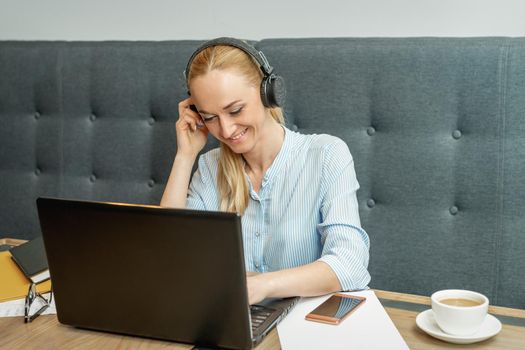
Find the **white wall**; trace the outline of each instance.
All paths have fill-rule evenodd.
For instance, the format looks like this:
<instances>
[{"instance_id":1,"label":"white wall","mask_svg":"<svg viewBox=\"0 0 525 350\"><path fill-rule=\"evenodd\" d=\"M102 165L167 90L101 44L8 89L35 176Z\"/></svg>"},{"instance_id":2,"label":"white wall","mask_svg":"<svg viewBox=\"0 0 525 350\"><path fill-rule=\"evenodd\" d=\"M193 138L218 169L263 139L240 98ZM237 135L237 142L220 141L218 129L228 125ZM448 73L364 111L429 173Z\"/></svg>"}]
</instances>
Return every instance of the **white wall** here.
<instances>
[{"instance_id":1,"label":"white wall","mask_svg":"<svg viewBox=\"0 0 525 350\"><path fill-rule=\"evenodd\" d=\"M521 0L271 0L264 1L240 0L89 0L0 0L0 40L158 40L181 39L206 39L219 36L231 36L253 39L282 37L401 36L525 36L525 1Z\"/></svg>"}]
</instances>

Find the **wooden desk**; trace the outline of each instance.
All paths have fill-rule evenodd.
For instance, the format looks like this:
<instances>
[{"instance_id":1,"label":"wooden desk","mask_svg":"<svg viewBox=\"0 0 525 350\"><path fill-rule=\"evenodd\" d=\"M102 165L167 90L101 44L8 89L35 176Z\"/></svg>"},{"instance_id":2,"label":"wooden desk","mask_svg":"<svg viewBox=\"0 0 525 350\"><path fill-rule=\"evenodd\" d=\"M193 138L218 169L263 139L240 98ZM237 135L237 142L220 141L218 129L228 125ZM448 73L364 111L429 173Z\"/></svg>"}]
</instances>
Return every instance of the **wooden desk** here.
<instances>
[{"instance_id":1,"label":"wooden desk","mask_svg":"<svg viewBox=\"0 0 525 350\"><path fill-rule=\"evenodd\" d=\"M481 342L465 345L452 344L434 338L428 335L417 327L415 320L417 315L421 312L430 308L430 297L419 296L406 294L375 290L376 294L410 349L449 349L453 348L462 349L525 349L525 310L490 306L489 313L495 315L502 323L502 329L500 333L494 337Z\"/></svg>"},{"instance_id":2,"label":"wooden desk","mask_svg":"<svg viewBox=\"0 0 525 350\"><path fill-rule=\"evenodd\" d=\"M162 341L84 330L62 325L58 323L55 315L39 316L33 323L23 324L23 317L9 318L0 318L0 349L115 349L119 348L148 349L191 349L192 346ZM497 316L503 323L503 330L496 336L483 342L466 345L457 345L444 342L431 337L423 332L416 326L415 319L418 313L429 308L430 298L426 297L375 290L376 294L401 334L411 349L448 349L453 348L472 349L525 349L525 310L512 309L499 307L490 307L489 312ZM258 350L275 349L280 349L278 334L274 329L257 348Z\"/></svg>"}]
</instances>

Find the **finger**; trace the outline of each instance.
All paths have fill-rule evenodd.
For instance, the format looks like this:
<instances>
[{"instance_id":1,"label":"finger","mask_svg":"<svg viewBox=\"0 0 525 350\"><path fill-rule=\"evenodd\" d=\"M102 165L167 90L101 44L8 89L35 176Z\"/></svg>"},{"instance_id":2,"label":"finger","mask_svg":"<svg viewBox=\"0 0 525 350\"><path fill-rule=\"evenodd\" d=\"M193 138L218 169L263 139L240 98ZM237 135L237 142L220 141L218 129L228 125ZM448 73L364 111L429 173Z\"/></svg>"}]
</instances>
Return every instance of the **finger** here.
<instances>
[{"instance_id":1,"label":"finger","mask_svg":"<svg viewBox=\"0 0 525 350\"><path fill-rule=\"evenodd\" d=\"M188 107L186 110L186 114L190 116L194 121L198 129L204 128L205 126L204 122L200 114L197 112Z\"/></svg>"},{"instance_id":2,"label":"finger","mask_svg":"<svg viewBox=\"0 0 525 350\"><path fill-rule=\"evenodd\" d=\"M187 116L191 117L195 120L195 124L201 129L204 125L201 115L190 107L192 105L187 105L184 107L181 105L179 113L179 119L183 119Z\"/></svg>"},{"instance_id":3,"label":"finger","mask_svg":"<svg viewBox=\"0 0 525 350\"><path fill-rule=\"evenodd\" d=\"M206 127L201 117L199 116L197 119L196 124L198 129L206 129Z\"/></svg>"},{"instance_id":4,"label":"finger","mask_svg":"<svg viewBox=\"0 0 525 350\"><path fill-rule=\"evenodd\" d=\"M188 108L193 102L191 98L192 97L189 97L179 102L179 111Z\"/></svg>"},{"instance_id":5,"label":"finger","mask_svg":"<svg viewBox=\"0 0 525 350\"><path fill-rule=\"evenodd\" d=\"M178 105L179 117L180 118L186 113L196 113L190 109L190 104L191 106L192 102L191 98L187 98L187 99L180 101Z\"/></svg>"},{"instance_id":6,"label":"finger","mask_svg":"<svg viewBox=\"0 0 525 350\"><path fill-rule=\"evenodd\" d=\"M198 126L198 122L195 117L191 116L186 114L183 119L183 120L192 131L196 131L199 127Z\"/></svg>"},{"instance_id":7,"label":"finger","mask_svg":"<svg viewBox=\"0 0 525 350\"><path fill-rule=\"evenodd\" d=\"M190 118L186 116L181 116L177 122L176 121L176 126L178 130L186 131L187 130L193 130L193 128L191 118Z\"/></svg>"}]
</instances>

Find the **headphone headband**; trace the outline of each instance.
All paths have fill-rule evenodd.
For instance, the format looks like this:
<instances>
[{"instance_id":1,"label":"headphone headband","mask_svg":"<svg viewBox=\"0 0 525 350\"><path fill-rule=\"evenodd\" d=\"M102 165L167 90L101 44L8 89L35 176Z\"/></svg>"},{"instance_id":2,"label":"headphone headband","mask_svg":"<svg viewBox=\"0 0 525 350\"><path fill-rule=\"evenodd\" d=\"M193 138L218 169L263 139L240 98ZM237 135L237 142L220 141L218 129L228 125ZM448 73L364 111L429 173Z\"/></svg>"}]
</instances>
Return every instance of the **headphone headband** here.
<instances>
[{"instance_id":1,"label":"headphone headband","mask_svg":"<svg viewBox=\"0 0 525 350\"><path fill-rule=\"evenodd\" d=\"M207 48L214 46L222 45L235 47L243 51L248 54L256 60L260 67L264 75L267 77L271 75L273 71L273 67L270 66L268 61L265 56L262 52L257 50L252 46L241 40L235 38L227 37L221 37L206 42L197 48L192 55L188 61L186 68L183 73L187 84L188 82L188 73L192 63L194 59L199 53Z\"/></svg>"},{"instance_id":2,"label":"headphone headband","mask_svg":"<svg viewBox=\"0 0 525 350\"><path fill-rule=\"evenodd\" d=\"M264 54L256 49L251 45L241 40L228 37L222 37L208 41L204 43L196 49L190 58L183 73L188 91L188 95L190 94L189 90L188 73L195 57L201 52L207 48L219 45L231 46L241 50L253 58L258 64L264 76L261 82L260 90L260 94L263 105L269 108L282 107L285 101L286 91L283 77L274 74L273 69L270 65Z\"/></svg>"}]
</instances>

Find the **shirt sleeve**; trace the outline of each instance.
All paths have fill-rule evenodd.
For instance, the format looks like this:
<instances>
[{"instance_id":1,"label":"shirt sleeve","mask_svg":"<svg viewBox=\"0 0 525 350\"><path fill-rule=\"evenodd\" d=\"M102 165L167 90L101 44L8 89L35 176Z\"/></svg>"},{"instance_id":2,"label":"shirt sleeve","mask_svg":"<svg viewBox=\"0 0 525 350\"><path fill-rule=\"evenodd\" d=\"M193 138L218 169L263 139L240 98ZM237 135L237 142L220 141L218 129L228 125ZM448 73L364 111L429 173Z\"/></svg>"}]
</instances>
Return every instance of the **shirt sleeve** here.
<instances>
[{"instance_id":1,"label":"shirt sleeve","mask_svg":"<svg viewBox=\"0 0 525 350\"><path fill-rule=\"evenodd\" d=\"M205 197L207 191L209 191L209 172L204 157L200 155L198 163L198 167L192 177L188 191L186 207L189 209L202 210L207 210L206 206Z\"/></svg>"},{"instance_id":2,"label":"shirt sleeve","mask_svg":"<svg viewBox=\"0 0 525 350\"><path fill-rule=\"evenodd\" d=\"M336 274L343 290L354 290L367 288L370 279L370 275L367 269L369 260L369 238L365 230L361 227L356 192L359 188L352 157L345 142L337 138L337 141L326 146L323 168L321 214L322 218L318 228L323 246L322 253L320 260L328 264Z\"/></svg>"}]
</instances>

